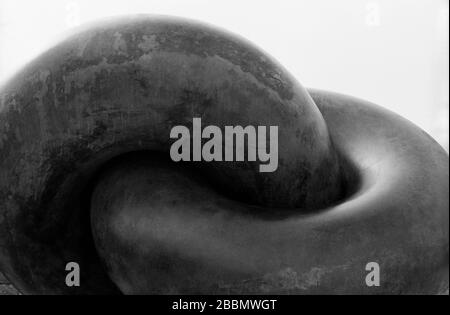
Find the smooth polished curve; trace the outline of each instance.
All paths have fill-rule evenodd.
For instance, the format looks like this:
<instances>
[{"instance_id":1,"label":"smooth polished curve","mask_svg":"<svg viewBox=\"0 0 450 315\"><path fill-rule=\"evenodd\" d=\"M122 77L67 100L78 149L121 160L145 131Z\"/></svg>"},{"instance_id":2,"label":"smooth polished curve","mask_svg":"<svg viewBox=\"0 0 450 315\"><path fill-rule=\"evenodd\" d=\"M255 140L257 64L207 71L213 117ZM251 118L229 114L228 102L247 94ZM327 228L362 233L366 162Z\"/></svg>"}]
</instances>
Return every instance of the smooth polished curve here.
<instances>
[{"instance_id":1,"label":"smooth polished curve","mask_svg":"<svg viewBox=\"0 0 450 315\"><path fill-rule=\"evenodd\" d=\"M361 187L349 200L316 214L292 214L288 217L278 217L280 209L258 209L223 197L198 177L199 171L176 166L161 158L145 155L128 157L107 168L106 173L94 192L92 207L94 237L112 279L125 294L255 294L260 293L283 294L370 294L409 294L445 292L448 287L448 166L448 156L428 135L406 120L375 105L350 97L322 91L311 91L312 96L324 116L336 144L354 162L362 177ZM378 262L382 271L382 286L369 288L365 282L367 262ZM269 217L254 213L271 213Z\"/></svg>"}]
</instances>

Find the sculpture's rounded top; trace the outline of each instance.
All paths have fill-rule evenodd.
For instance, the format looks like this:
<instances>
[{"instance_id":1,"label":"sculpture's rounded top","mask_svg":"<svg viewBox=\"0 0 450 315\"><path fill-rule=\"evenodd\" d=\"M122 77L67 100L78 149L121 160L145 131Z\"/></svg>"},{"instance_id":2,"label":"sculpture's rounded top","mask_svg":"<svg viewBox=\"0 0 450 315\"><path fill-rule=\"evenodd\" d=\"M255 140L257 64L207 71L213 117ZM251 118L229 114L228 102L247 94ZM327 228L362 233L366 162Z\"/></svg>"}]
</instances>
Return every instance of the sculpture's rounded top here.
<instances>
[{"instance_id":1,"label":"sculpture's rounded top","mask_svg":"<svg viewBox=\"0 0 450 315\"><path fill-rule=\"evenodd\" d=\"M269 173L258 173L259 162L247 161L240 163L215 163L205 166L218 175L220 185L237 198L253 204L265 204L282 207L298 207L308 210L324 207L342 196L342 190L339 161L333 149L323 117L306 90L280 65L270 56L244 39L208 25L182 19L159 16L136 16L132 18L111 19L84 27L31 63L0 91L2 102L0 116L13 109L35 108L42 110L43 115L36 126L46 126L31 135L30 142L39 133L45 142L51 138L63 137L71 130L87 135L92 130L80 128L87 120L100 121L107 112L136 112L132 125L141 127L146 134L140 137L152 137L163 146L143 148L168 152L170 128L178 125L191 126L194 118L201 118L203 127L213 125L223 129L227 126L278 127L276 170ZM62 113L57 123L52 112L63 112L65 108L76 109L72 118ZM114 123L108 118L103 124L106 132L113 132ZM149 122L142 121L142 115L147 115Z\"/></svg>"}]
</instances>

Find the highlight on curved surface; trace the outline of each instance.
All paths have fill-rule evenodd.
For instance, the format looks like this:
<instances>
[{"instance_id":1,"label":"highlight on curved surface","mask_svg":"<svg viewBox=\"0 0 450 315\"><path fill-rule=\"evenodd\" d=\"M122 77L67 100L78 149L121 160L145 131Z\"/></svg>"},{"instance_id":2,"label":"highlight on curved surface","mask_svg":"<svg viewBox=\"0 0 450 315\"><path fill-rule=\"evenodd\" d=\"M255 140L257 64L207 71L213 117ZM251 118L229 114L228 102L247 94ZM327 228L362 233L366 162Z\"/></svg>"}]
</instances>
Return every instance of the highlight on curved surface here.
<instances>
[{"instance_id":1,"label":"highlight on curved surface","mask_svg":"<svg viewBox=\"0 0 450 315\"><path fill-rule=\"evenodd\" d=\"M280 65L260 50L242 39L206 25L167 17L141 16L105 22L82 30L36 59L0 89L0 268L23 293L308 293L436 293L448 289L448 156L440 146L419 128L397 115L370 103L350 97L318 90L306 90ZM170 129L176 125L189 125L193 117L201 117L204 125L279 126L279 167L275 173L259 173L255 162L219 162L175 163L169 159ZM365 286L365 264L377 261L383 271L383 286L375 288ZM65 263L77 261L83 273L83 286L70 288L65 285Z\"/></svg>"}]
</instances>

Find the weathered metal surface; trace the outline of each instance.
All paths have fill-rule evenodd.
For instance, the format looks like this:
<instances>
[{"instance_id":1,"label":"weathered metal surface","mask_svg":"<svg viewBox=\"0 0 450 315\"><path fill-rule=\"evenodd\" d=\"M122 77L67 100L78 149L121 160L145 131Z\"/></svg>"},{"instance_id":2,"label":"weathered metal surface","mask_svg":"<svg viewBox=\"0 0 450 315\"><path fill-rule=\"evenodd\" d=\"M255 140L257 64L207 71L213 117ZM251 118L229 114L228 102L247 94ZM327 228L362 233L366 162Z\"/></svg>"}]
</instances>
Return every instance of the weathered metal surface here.
<instances>
[{"instance_id":1,"label":"weathered metal surface","mask_svg":"<svg viewBox=\"0 0 450 315\"><path fill-rule=\"evenodd\" d=\"M233 219L228 224L205 226L201 231L212 231L203 238L223 236L218 242L223 248L193 257L187 267L209 257L209 271L217 267L216 274L199 276L210 283L229 275L235 282L226 286L230 292L265 291L258 283L269 277L268 291L316 293L335 281L342 280L329 268L337 266L355 282L364 270L354 271L365 258L383 257L383 268L396 280L385 287L388 292L435 291L440 284L441 268L448 260L448 156L423 132L391 114L346 98L314 92L313 97L280 66L267 55L244 40L202 24L162 17L141 16L97 24L79 32L32 62L0 89L0 267L23 293L56 293L79 294L112 293L143 291L156 288L121 280L126 273L146 268L132 260L118 272L115 259L108 259L116 251L119 261L127 261L127 252L136 254L136 244L127 248L120 242L111 243L110 227L101 225L111 219L108 207L101 207L93 223L98 225L97 244L111 274L106 273L93 241L90 214L91 195L100 168L112 158L132 151L153 151L168 156L170 128L176 125L189 125L194 117L201 117L205 125L279 125L279 169L273 173L259 173L255 162L199 164L197 174L220 190L220 198L213 194L201 202L219 201L218 207ZM82 287L65 286L65 264L70 261L79 262L82 272ZM167 200L187 197L175 195L181 186L163 177L156 182L167 188ZM160 252L160 263L145 276L162 270L175 259ZM126 193L138 195L143 206L153 208L155 203L128 187ZM230 266L214 265L228 247ZM235 209L243 209L256 220L245 230L238 230L250 222ZM347 292L361 288L349 280L337 291ZM187 184L194 197L197 188L188 175ZM176 276L180 283L166 288L182 289L186 279ZM380 198L363 202L373 191L380 192ZM343 257L359 254L352 261L345 264ZM364 197L347 199L355 190ZM152 237L144 238L142 246L152 244ZM299 214L312 217L312 227ZM124 181L144 180L139 176L131 179L124 175ZM150 166L146 176L159 173ZM177 262L185 264L187 257L180 255ZM179 208L174 206L171 213L179 215ZM371 174L367 177L356 175L365 171ZM381 183L374 174L384 174ZM180 234L189 227L178 226ZM143 215L160 215L152 210ZM368 244L376 244L371 253ZM319 257L329 264L322 266ZM414 274L417 279L407 279Z\"/></svg>"},{"instance_id":2,"label":"weathered metal surface","mask_svg":"<svg viewBox=\"0 0 450 315\"><path fill-rule=\"evenodd\" d=\"M101 24L83 31L60 44L34 61L13 78L0 92L0 202L1 206L0 237L1 260L4 270L21 289L32 292L73 292L78 290L66 288L64 283L65 263L74 260L81 264L85 275L82 293L97 292L110 284L97 261L89 226L89 183L94 172L104 161L122 153L138 150L168 151L170 128L178 124L187 124L194 117L201 117L206 125L279 125L280 166L276 173L254 173L257 163L238 163L236 167L223 163L212 166L211 170L231 194L248 202L292 206L297 205L307 209L323 206L338 199L345 188L340 183L339 166L321 115L304 89L270 58L243 40L201 24L158 17L139 17ZM247 182L235 191L238 180Z\"/></svg>"}]
</instances>

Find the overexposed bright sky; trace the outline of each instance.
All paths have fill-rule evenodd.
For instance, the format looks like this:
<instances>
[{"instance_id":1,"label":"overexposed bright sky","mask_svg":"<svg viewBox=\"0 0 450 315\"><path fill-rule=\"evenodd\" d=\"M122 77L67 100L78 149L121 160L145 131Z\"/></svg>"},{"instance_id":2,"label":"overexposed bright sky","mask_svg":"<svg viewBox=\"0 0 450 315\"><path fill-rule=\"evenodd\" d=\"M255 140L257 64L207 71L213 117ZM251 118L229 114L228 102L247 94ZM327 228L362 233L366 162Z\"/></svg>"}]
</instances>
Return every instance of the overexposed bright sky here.
<instances>
[{"instance_id":1,"label":"overexposed bright sky","mask_svg":"<svg viewBox=\"0 0 450 315\"><path fill-rule=\"evenodd\" d=\"M74 27L103 17L139 13L165 14L197 19L217 25L248 38L280 61L304 86L330 90L348 94L363 98L388 108L411 120L429 133L448 150L449 116L448 64L449 44L448 40L449 0L233 0L128 0L124 1L90 0L0 0L0 82L4 81L20 67L55 43Z\"/></svg>"}]
</instances>

